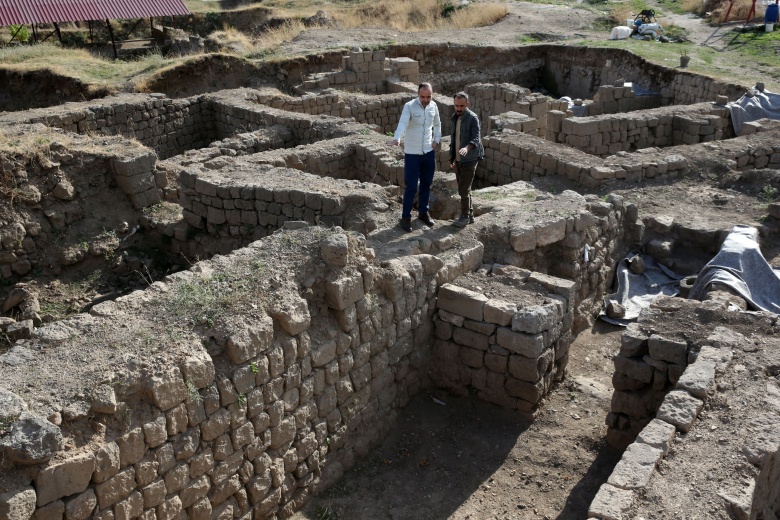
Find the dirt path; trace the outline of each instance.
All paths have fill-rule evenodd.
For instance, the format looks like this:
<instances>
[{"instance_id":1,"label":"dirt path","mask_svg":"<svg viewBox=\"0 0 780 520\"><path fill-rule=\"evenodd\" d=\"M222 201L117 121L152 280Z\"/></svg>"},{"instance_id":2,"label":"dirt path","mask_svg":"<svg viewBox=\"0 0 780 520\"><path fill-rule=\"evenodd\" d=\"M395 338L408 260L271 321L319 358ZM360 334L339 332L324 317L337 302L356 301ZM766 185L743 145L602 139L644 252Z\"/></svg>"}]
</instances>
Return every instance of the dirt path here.
<instances>
[{"instance_id":1,"label":"dirt path","mask_svg":"<svg viewBox=\"0 0 780 520\"><path fill-rule=\"evenodd\" d=\"M294 520L434 520L451 518L465 520L508 519L585 519L592 498L619 459L620 453L606 445L603 439L611 394L612 355L619 347L621 328L598 322L593 328L580 334L572 346L568 377L544 401L539 418L532 424L522 420L515 413L474 399L456 398L437 392L420 394L400 413L396 429L334 487L314 499L305 509L294 516ZM434 397L447 404L436 404Z\"/></svg>"}]
</instances>

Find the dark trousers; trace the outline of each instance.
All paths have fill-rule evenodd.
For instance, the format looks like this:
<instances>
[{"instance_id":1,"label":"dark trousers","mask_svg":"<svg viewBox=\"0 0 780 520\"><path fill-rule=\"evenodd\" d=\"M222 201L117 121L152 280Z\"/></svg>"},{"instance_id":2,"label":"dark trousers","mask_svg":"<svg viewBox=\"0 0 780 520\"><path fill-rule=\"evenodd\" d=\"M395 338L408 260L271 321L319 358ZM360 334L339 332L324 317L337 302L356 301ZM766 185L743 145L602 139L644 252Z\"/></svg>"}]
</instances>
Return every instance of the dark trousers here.
<instances>
[{"instance_id":1,"label":"dark trousers","mask_svg":"<svg viewBox=\"0 0 780 520\"><path fill-rule=\"evenodd\" d=\"M472 161L464 163L456 162L455 167L456 178L458 183L458 192L461 199L461 215L469 216L473 214L471 199L471 187L474 179L478 161Z\"/></svg>"},{"instance_id":2,"label":"dark trousers","mask_svg":"<svg viewBox=\"0 0 780 520\"><path fill-rule=\"evenodd\" d=\"M423 155L405 154L404 161L404 173L405 189L403 199L403 203L402 218L411 218L411 213L419 184L418 210L419 214L427 214L429 211L430 189L433 180L435 168L435 153L433 150Z\"/></svg>"}]
</instances>

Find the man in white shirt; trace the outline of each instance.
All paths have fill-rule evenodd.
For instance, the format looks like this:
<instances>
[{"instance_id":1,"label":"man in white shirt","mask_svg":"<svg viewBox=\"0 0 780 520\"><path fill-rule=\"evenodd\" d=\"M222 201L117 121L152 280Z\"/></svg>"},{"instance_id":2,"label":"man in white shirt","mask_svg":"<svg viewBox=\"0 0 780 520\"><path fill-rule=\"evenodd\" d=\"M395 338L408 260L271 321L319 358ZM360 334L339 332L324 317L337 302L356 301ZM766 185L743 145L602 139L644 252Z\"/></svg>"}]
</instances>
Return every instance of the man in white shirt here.
<instances>
[{"instance_id":1,"label":"man in white shirt","mask_svg":"<svg viewBox=\"0 0 780 520\"><path fill-rule=\"evenodd\" d=\"M408 232L412 230L411 215L415 197L418 194L418 218L429 227L433 227L434 223L429 214L430 189L433 179L436 164L435 155L441 140L441 124L438 107L432 100L432 87L430 83L421 83L418 87L418 97L404 105L398 126L391 144L398 145L404 138L404 173L405 187L401 223L401 227Z\"/></svg>"}]
</instances>

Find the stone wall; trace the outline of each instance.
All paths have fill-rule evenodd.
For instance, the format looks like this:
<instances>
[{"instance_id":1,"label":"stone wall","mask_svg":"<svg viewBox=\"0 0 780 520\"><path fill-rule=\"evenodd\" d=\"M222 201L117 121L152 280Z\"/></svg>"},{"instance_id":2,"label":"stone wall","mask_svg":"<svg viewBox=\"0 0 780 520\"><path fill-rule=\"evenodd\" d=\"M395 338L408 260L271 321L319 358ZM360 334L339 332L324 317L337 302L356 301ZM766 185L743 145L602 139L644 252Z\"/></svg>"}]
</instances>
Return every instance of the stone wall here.
<instances>
[{"instance_id":1,"label":"stone wall","mask_svg":"<svg viewBox=\"0 0 780 520\"><path fill-rule=\"evenodd\" d=\"M368 51L351 52L342 58L342 70L336 72L318 73L304 78L303 89L326 88L335 87L340 89L379 94L387 92L387 80L393 78L403 82L416 84L420 82L419 63L409 58L403 57L388 59L384 50Z\"/></svg>"},{"instance_id":2,"label":"stone wall","mask_svg":"<svg viewBox=\"0 0 780 520\"><path fill-rule=\"evenodd\" d=\"M629 112L640 110L645 110L659 107L661 104L661 96L657 94L647 93L638 95L634 92L633 84L626 85L620 84L618 85L600 85L598 89L593 97L592 101L583 103L576 111L578 116L592 116L604 114L609 114Z\"/></svg>"},{"instance_id":3,"label":"stone wall","mask_svg":"<svg viewBox=\"0 0 780 520\"><path fill-rule=\"evenodd\" d=\"M633 154L620 153L603 159L570 147L562 148L557 144L528 134L509 131L494 133L484 138L485 160L478 165L474 186L499 186L520 180L528 180L536 176L562 175L590 189L615 179L640 180L654 178L676 178L707 158L719 162L725 161L735 169L746 170L765 167L780 162L780 156L772 140L780 128L777 122L762 120L751 125L751 133L741 137L692 145L678 145L662 149L654 148L642 149ZM680 125L688 129L682 136L694 136L693 131L700 132L704 122L708 131L715 127L714 121L721 121L720 116L711 115L706 120L682 119ZM446 139L437 158L440 171L448 170L449 139ZM597 119L586 117L585 128L598 128L602 118L618 117L619 121L623 116L601 116ZM562 118L563 112L551 111L553 120L560 118L561 126L570 119Z\"/></svg>"},{"instance_id":4,"label":"stone wall","mask_svg":"<svg viewBox=\"0 0 780 520\"><path fill-rule=\"evenodd\" d=\"M281 168L234 159L217 164L211 162L204 171L194 167L182 173L180 180L183 194L182 203L184 221L174 225L169 231L176 241L173 245L173 252L181 251L191 257L230 251L253 240L269 235L290 221L343 227L366 233L375 229L376 224L369 220L370 209L385 202L387 196L384 189L377 185L352 181L331 179L296 170ZM205 232L205 236L198 235L197 231Z\"/></svg>"},{"instance_id":5,"label":"stone wall","mask_svg":"<svg viewBox=\"0 0 780 520\"><path fill-rule=\"evenodd\" d=\"M475 394L478 398L524 412L533 417L543 396L549 391L553 382L564 379L573 319L573 281L543 277L545 282L555 280L553 288L569 297L547 293L548 288L535 282L536 273L503 267L495 269L490 276L466 275L440 287L437 300L437 313L434 320L436 340L433 348L431 377L436 384L461 395Z\"/></svg>"},{"instance_id":6,"label":"stone wall","mask_svg":"<svg viewBox=\"0 0 780 520\"><path fill-rule=\"evenodd\" d=\"M465 91L469 96L470 108L479 116L483 133L487 133L490 126L490 117L510 112L515 112L537 120L537 131L543 133L546 126L546 114L549 109L547 97L541 94L532 94L529 89L512 84L506 83L494 84L478 83L466 86Z\"/></svg>"},{"instance_id":7,"label":"stone wall","mask_svg":"<svg viewBox=\"0 0 780 520\"><path fill-rule=\"evenodd\" d=\"M167 175L156 168L157 157L155 153L133 141L119 137L100 137L98 146L95 138L67 133L38 124L32 125L9 125L1 131L4 142L27 142L30 150L15 152L6 148L0 152L0 171L5 183L0 192L0 198L9 215L0 226L0 276L10 282L35 270L57 275L61 269L95 257L111 257L119 244L120 235L137 222L138 210L160 202L168 185Z\"/></svg>"},{"instance_id":8,"label":"stone wall","mask_svg":"<svg viewBox=\"0 0 780 520\"><path fill-rule=\"evenodd\" d=\"M250 97L257 102L281 110L317 115L327 115L344 118L353 118L356 122L373 125L382 133L394 132L397 127L404 104L416 97L416 85L412 92L406 91L398 93L367 96L336 91L314 94L307 94L300 97L287 96L277 91L258 91ZM439 108L443 134L447 135L450 130L450 119L454 113L452 99L435 93L434 98Z\"/></svg>"},{"instance_id":9,"label":"stone wall","mask_svg":"<svg viewBox=\"0 0 780 520\"><path fill-rule=\"evenodd\" d=\"M621 446L629 445L606 482L600 488L589 508L588 517L606 519L634 516L650 517L659 511L668 511L686 497L700 498L702 511L707 517L750 518L772 518L778 511L776 478L780 442L774 432L780 422L777 405L766 398L767 388L777 386L765 367L774 365L778 358L776 349L760 349L756 344L755 331L766 330L773 318L771 314L756 312L732 312L720 301L699 302L678 298L660 297L650 308L643 310L637 322L629 326L623 336L620 355L616 359L614 404L632 411L644 410L650 413L631 437L621 439ZM721 470L715 478L689 480L691 467L712 468L714 462ZM610 429L607 440L616 441L614 422L621 428L625 415L612 412L607 419ZM629 400L618 387L639 386L645 381L646 390L636 390Z\"/></svg>"},{"instance_id":10,"label":"stone wall","mask_svg":"<svg viewBox=\"0 0 780 520\"><path fill-rule=\"evenodd\" d=\"M734 134L729 112L725 107L709 103L704 103L682 107L666 107L623 114L585 117L552 118L547 134L547 139L559 143L563 143L587 153L603 157L623 151L633 151L637 149L699 143L732 138Z\"/></svg>"},{"instance_id":11,"label":"stone wall","mask_svg":"<svg viewBox=\"0 0 780 520\"><path fill-rule=\"evenodd\" d=\"M155 150L160 157L169 157L191 149L205 146L217 136L214 130L212 115L209 104L201 97L170 100L161 94L123 94L89 102L69 103L59 107L10 114L0 117L0 123L24 122L29 123L39 123L79 134L119 136L136 139L146 146Z\"/></svg>"},{"instance_id":12,"label":"stone wall","mask_svg":"<svg viewBox=\"0 0 780 520\"><path fill-rule=\"evenodd\" d=\"M320 229L287 232L243 250L199 264L194 270L175 274L150 288L161 299L192 287L207 287L220 272L220 283L234 285L247 276L256 280L253 290L269 283L264 247L314 247L315 254L299 265L285 257L274 257L274 271L288 269L284 282L285 297L238 319L227 314L206 327L178 322L186 344L169 342L161 353L172 358L161 364L110 362L109 377L63 407L82 412L62 413L62 430L39 415L47 411L22 404L9 425L13 436L39 432L52 441L38 451L23 443L2 444L7 457L3 471L17 482L0 493L0 510L11 510L10 518L45 518L66 514L70 518L229 518L252 514L255 518L288 517L314 492L330 485L390 429L397 409L426 384L428 363L439 260L426 254L381 268L360 242L344 233ZM147 295L139 293L93 307L92 316L81 316L41 329L26 349L47 343L52 328L59 330L54 360L81 336L82 327L99 327L121 315L132 329L149 321ZM3 377L3 404L14 403L17 379ZM106 355L107 346L96 341L82 361ZM145 349L130 335L126 353ZM319 283L305 282L307 270ZM251 269L237 278L229 273ZM74 393L58 395L68 402Z\"/></svg>"}]
</instances>

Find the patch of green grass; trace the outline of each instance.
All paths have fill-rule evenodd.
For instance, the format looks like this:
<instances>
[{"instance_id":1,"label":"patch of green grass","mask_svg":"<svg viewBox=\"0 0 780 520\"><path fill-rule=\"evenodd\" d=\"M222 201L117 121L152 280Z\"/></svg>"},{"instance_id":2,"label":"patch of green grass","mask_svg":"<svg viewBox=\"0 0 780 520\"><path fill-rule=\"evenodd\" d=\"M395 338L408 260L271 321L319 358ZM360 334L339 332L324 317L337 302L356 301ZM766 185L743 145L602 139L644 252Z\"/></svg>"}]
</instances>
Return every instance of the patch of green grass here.
<instances>
[{"instance_id":1,"label":"patch of green grass","mask_svg":"<svg viewBox=\"0 0 780 520\"><path fill-rule=\"evenodd\" d=\"M517 43L521 45L526 44L534 44L539 42L539 40L533 36L531 35L518 35L517 38Z\"/></svg>"},{"instance_id":2,"label":"patch of green grass","mask_svg":"<svg viewBox=\"0 0 780 520\"><path fill-rule=\"evenodd\" d=\"M687 12L683 4L680 0L658 0L658 5L663 7L666 10L676 14L686 14Z\"/></svg>"}]
</instances>

